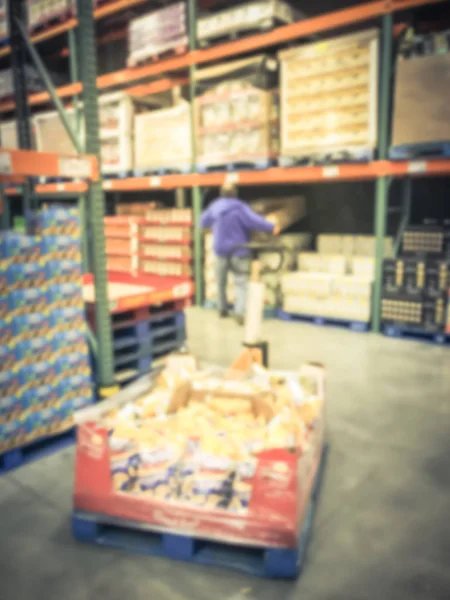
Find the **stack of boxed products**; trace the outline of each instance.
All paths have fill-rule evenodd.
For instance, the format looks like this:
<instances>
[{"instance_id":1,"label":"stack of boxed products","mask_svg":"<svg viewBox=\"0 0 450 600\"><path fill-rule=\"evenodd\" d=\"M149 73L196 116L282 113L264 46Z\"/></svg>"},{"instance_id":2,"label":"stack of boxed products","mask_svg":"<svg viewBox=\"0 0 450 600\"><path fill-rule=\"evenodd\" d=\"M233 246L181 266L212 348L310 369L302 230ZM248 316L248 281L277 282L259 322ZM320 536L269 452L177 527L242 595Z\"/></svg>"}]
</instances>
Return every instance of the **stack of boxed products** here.
<instances>
[{"instance_id":1,"label":"stack of boxed products","mask_svg":"<svg viewBox=\"0 0 450 600\"><path fill-rule=\"evenodd\" d=\"M28 29L32 32L37 29L44 27L58 20L68 19L76 14L76 0L27 0L28 16ZM92 0L93 8L100 0Z\"/></svg>"},{"instance_id":2,"label":"stack of boxed products","mask_svg":"<svg viewBox=\"0 0 450 600\"><path fill-rule=\"evenodd\" d=\"M297 254L303 250L308 249L311 243L311 234L299 233L283 234L276 238L268 234L253 234L254 241L265 242L273 246L275 242L283 251L283 258L280 268L277 272L270 272L264 273L264 271L277 269L280 264L279 253L262 253L260 257L261 261L262 279L265 284L265 301L266 307L277 307L280 302L280 286L282 275L294 269ZM251 203L252 209L272 222L277 223L281 232L306 216L306 200L302 197L289 197L278 199L263 199ZM216 278L216 259L213 246L213 238L212 233L206 232L204 242L204 268L205 300L209 303L216 305L218 297ZM234 303L235 295L233 277L229 275L227 283L227 302Z\"/></svg>"},{"instance_id":3,"label":"stack of boxed products","mask_svg":"<svg viewBox=\"0 0 450 600\"><path fill-rule=\"evenodd\" d=\"M74 491L75 509L144 522L163 533L169 530L177 534L277 547L296 549L321 458L325 432L324 409L324 367L305 364L297 372L281 373L267 371L256 364L242 371L199 365L191 355L174 354L168 357L165 370L151 381L143 379L117 397L91 410L79 428Z\"/></svg>"},{"instance_id":4,"label":"stack of boxed products","mask_svg":"<svg viewBox=\"0 0 450 600\"><path fill-rule=\"evenodd\" d=\"M278 56L280 61L281 129L281 155L287 164L296 159L323 160L329 158L371 158L376 147L377 136L378 58L378 30L370 30L281 51Z\"/></svg>"},{"instance_id":5,"label":"stack of boxed products","mask_svg":"<svg viewBox=\"0 0 450 600\"><path fill-rule=\"evenodd\" d=\"M433 225L408 226L403 235L401 257L384 261L383 274L382 322L386 325L393 325L421 331L443 332L446 326L448 288L450 287L449 229L445 226Z\"/></svg>"},{"instance_id":6,"label":"stack of boxed products","mask_svg":"<svg viewBox=\"0 0 450 600\"><path fill-rule=\"evenodd\" d=\"M188 278L192 278L192 213L190 209L163 209L149 203L119 204L118 211L118 216L105 217L105 226L107 265L108 270L128 273Z\"/></svg>"},{"instance_id":7,"label":"stack of boxed products","mask_svg":"<svg viewBox=\"0 0 450 600\"><path fill-rule=\"evenodd\" d=\"M200 17L197 22L197 39L200 46L205 45L224 36L232 36L244 32L259 30L265 30L273 28L276 24L285 24L290 23L295 20L296 16L300 16L286 3L280 0L260 0L262 1L240 3L238 6L219 11Z\"/></svg>"},{"instance_id":8,"label":"stack of boxed products","mask_svg":"<svg viewBox=\"0 0 450 600\"><path fill-rule=\"evenodd\" d=\"M7 232L0 234L0 453L18 447L37 439L60 433L72 427L74 411L93 402L91 376L81 282L80 225L77 213L70 209L48 208L28 216L29 235Z\"/></svg>"},{"instance_id":9,"label":"stack of boxed products","mask_svg":"<svg viewBox=\"0 0 450 600\"><path fill-rule=\"evenodd\" d=\"M375 238L370 236L319 235L318 240L318 252L310 253L300 253L298 257L298 271L284 275L282 279L283 309L285 313L350 321L369 322L371 315L372 285L374 277L375 261ZM385 256L391 256L393 248L391 237L385 239Z\"/></svg>"},{"instance_id":10,"label":"stack of boxed products","mask_svg":"<svg viewBox=\"0 0 450 600\"><path fill-rule=\"evenodd\" d=\"M180 53L185 52L188 46L187 11L185 2L177 2L166 7L131 20L129 24L128 39L129 46L128 53L128 66L134 66L151 58L157 58L169 51Z\"/></svg>"},{"instance_id":11,"label":"stack of boxed products","mask_svg":"<svg viewBox=\"0 0 450 600\"><path fill-rule=\"evenodd\" d=\"M242 162L265 166L278 155L279 126L278 94L276 74L277 64L275 60L264 56L259 56L201 70L196 74L198 96L196 100L196 125L198 137L197 165L200 169L211 166L222 166L232 162Z\"/></svg>"},{"instance_id":12,"label":"stack of boxed products","mask_svg":"<svg viewBox=\"0 0 450 600\"><path fill-rule=\"evenodd\" d=\"M124 92L116 92L99 96L99 117L102 173L107 174L127 173L133 169L133 144L134 104L130 97ZM41 152L54 152L70 154L77 153L57 111L51 111L35 115L32 122L35 133L37 150ZM78 116L80 131L84 133L83 114L83 107L80 103L78 115L72 107L65 110L72 127L76 128Z\"/></svg>"}]
</instances>

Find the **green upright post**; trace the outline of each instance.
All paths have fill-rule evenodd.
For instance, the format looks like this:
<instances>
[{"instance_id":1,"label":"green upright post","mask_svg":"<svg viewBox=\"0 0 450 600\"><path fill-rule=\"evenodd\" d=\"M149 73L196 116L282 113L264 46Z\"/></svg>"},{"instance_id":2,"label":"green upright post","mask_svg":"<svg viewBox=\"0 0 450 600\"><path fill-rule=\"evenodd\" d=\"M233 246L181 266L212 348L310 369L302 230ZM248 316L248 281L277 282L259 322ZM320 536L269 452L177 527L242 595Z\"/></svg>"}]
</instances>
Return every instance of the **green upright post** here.
<instances>
[{"instance_id":1,"label":"green upright post","mask_svg":"<svg viewBox=\"0 0 450 600\"><path fill-rule=\"evenodd\" d=\"M392 51L393 19L392 14L383 15L382 25L379 104L378 143L378 155L380 160L386 160L388 156L390 129L390 108L392 72ZM381 177L376 179L375 210L375 228L376 244L375 267L375 277L372 308L372 331L380 332L383 261L384 255L384 241L386 233L386 220L388 205L388 177Z\"/></svg>"},{"instance_id":2,"label":"green upright post","mask_svg":"<svg viewBox=\"0 0 450 600\"><path fill-rule=\"evenodd\" d=\"M203 299L203 282L202 235L200 227L200 219L202 211L202 195L199 187L195 185L192 189L193 212L194 228L194 267L195 289L195 300L197 305L202 305ZM196 83L196 69L195 65L191 65L189 69L190 102L191 106L191 171L195 173L196 167L197 150L196 135L195 101ZM197 7L197 0L189 0L188 8L189 14L189 41L190 51L194 51L196 47Z\"/></svg>"},{"instance_id":3,"label":"green upright post","mask_svg":"<svg viewBox=\"0 0 450 600\"><path fill-rule=\"evenodd\" d=\"M92 265L93 269L96 301L96 331L98 342L98 360L97 360L100 396L107 397L117 390L115 383L111 323L107 290L107 283L104 228L105 200L101 181L91 183L88 195L88 217L92 239ZM92 0L77 0L79 28L79 49L80 69L84 95L84 106L85 148L87 153L96 155L100 159L99 124L97 87L96 83L97 69L95 30L92 9Z\"/></svg>"}]
</instances>

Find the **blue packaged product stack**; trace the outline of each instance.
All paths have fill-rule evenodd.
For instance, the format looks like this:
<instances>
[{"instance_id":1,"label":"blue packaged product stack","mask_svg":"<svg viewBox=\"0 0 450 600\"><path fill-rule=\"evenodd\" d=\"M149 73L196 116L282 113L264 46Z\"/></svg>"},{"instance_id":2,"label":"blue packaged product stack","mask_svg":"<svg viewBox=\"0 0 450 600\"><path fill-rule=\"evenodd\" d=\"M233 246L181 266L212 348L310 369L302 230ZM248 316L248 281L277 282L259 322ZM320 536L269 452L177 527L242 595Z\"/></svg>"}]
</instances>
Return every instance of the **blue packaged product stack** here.
<instances>
[{"instance_id":1,"label":"blue packaged product stack","mask_svg":"<svg viewBox=\"0 0 450 600\"><path fill-rule=\"evenodd\" d=\"M87 338L87 331L82 294L82 265L80 245L80 221L76 210L53 206L27 215L28 234L4 233L0 235L0 456L38 440L47 438L71 429L74 425L73 412L94 402Z\"/></svg>"}]
</instances>

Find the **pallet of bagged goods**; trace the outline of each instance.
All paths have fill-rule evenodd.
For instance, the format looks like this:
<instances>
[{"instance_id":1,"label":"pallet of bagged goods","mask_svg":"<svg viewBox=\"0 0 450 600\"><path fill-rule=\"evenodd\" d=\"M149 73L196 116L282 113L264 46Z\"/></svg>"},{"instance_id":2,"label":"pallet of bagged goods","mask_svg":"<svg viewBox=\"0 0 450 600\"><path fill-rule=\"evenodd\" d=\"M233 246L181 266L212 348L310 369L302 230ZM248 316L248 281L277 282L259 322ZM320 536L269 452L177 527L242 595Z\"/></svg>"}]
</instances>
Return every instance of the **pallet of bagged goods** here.
<instances>
[{"instance_id":1,"label":"pallet of bagged goods","mask_svg":"<svg viewBox=\"0 0 450 600\"><path fill-rule=\"evenodd\" d=\"M81 414L75 468L73 533L79 541L117 546L118 528L128 535L121 547L212 566L225 566L272 578L296 578L303 564L322 474L326 449L325 430L325 368L316 364L305 364L296 372L271 372L249 363L246 370L228 369L198 364L194 357L186 354L169 355L162 372L135 382L107 403Z\"/></svg>"}]
</instances>

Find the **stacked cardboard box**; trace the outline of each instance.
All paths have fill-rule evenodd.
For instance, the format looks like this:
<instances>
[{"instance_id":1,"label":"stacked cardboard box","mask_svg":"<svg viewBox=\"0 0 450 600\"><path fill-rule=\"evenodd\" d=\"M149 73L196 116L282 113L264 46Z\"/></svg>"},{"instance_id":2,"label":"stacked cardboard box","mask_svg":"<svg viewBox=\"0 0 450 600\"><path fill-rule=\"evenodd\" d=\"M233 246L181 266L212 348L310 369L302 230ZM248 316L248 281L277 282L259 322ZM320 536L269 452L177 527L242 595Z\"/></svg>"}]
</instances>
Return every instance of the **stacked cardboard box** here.
<instances>
[{"instance_id":1,"label":"stacked cardboard box","mask_svg":"<svg viewBox=\"0 0 450 600\"><path fill-rule=\"evenodd\" d=\"M35 115L33 119L33 123L36 139L36 147L39 152L56 152L62 154L76 154L76 150L65 128L57 111L50 111ZM72 108L66 109L66 114L71 125L75 130L76 126L76 113ZM83 126L79 130L83 135Z\"/></svg>"},{"instance_id":2,"label":"stacked cardboard box","mask_svg":"<svg viewBox=\"0 0 450 600\"><path fill-rule=\"evenodd\" d=\"M201 70L197 75L197 83L200 94L196 100L196 123L198 138L198 166L202 167L226 165L231 162L247 162L266 165L268 161L278 155L279 124L278 93L274 88L276 81L274 75L276 68L276 62L266 57L255 57Z\"/></svg>"},{"instance_id":3,"label":"stacked cardboard box","mask_svg":"<svg viewBox=\"0 0 450 600\"><path fill-rule=\"evenodd\" d=\"M145 15L130 20L128 37L129 47L128 62L129 66L134 66L153 57L157 57L171 50L180 52L187 50L188 39L187 28L187 11L185 2L179 2Z\"/></svg>"},{"instance_id":4,"label":"stacked cardboard box","mask_svg":"<svg viewBox=\"0 0 450 600\"><path fill-rule=\"evenodd\" d=\"M0 142L1 147L8 149L18 149L17 134L16 121L8 121L0 124Z\"/></svg>"},{"instance_id":5,"label":"stacked cardboard box","mask_svg":"<svg viewBox=\"0 0 450 600\"><path fill-rule=\"evenodd\" d=\"M43 210L28 217L31 235L6 232L0 238L0 427L0 453L24 445L36 439L59 433L73 426L73 412L93 401L91 377L81 285L80 226L78 216L74 210L53 208Z\"/></svg>"},{"instance_id":6,"label":"stacked cardboard box","mask_svg":"<svg viewBox=\"0 0 450 600\"><path fill-rule=\"evenodd\" d=\"M134 154L136 171L150 171L162 169L189 170L191 165L192 150L191 145L191 127L190 104L182 100L172 107L136 114L134 122Z\"/></svg>"},{"instance_id":7,"label":"stacked cardboard box","mask_svg":"<svg viewBox=\"0 0 450 600\"><path fill-rule=\"evenodd\" d=\"M27 0L28 12L28 27L30 31L32 31L49 23L58 18L68 18L76 13L76 0Z\"/></svg>"},{"instance_id":8,"label":"stacked cardboard box","mask_svg":"<svg viewBox=\"0 0 450 600\"><path fill-rule=\"evenodd\" d=\"M283 301L284 312L310 316L317 316L333 319L368 322L371 316L371 307L372 285L375 273L375 236L328 235L318 235L317 244L318 252L300 253L298 257L298 271L285 276L282 281ZM391 257L393 246L392 238L385 238L385 254Z\"/></svg>"},{"instance_id":9,"label":"stacked cardboard box","mask_svg":"<svg viewBox=\"0 0 450 600\"><path fill-rule=\"evenodd\" d=\"M191 278L193 273L192 264L192 214L190 209L157 209L148 204L124 205L119 208L120 216L114 217L105 217L105 225L107 264L109 270L177 277Z\"/></svg>"},{"instance_id":10,"label":"stacked cardboard box","mask_svg":"<svg viewBox=\"0 0 450 600\"><path fill-rule=\"evenodd\" d=\"M101 96L99 100L99 110L102 172L107 174L125 172L132 170L134 165L133 156L133 131L134 105L129 95L123 92L116 92Z\"/></svg>"},{"instance_id":11,"label":"stacked cardboard box","mask_svg":"<svg viewBox=\"0 0 450 600\"><path fill-rule=\"evenodd\" d=\"M281 156L288 159L340 157L362 158L370 156L376 146L377 132L378 56L378 30L370 30L281 51L279 55L281 66Z\"/></svg>"},{"instance_id":12,"label":"stacked cardboard box","mask_svg":"<svg viewBox=\"0 0 450 600\"><path fill-rule=\"evenodd\" d=\"M258 2L251 2L241 3L239 6L219 11L214 13L200 18L197 23L197 38L200 44L225 36L232 35L257 29L267 30L279 23L285 24L290 23L295 20L295 11L285 2L278 0L263 0Z\"/></svg>"},{"instance_id":13,"label":"stacked cardboard box","mask_svg":"<svg viewBox=\"0 0 450 600\"><path fill-rule=\"evenodd\" d=\"M408 227L403 234L402 247L402 254L398 259L385 259L383 267L383 294L381 314L384 325L394 325L423 331L438 332L444 331L447 319L447 296L450 285L450 262L446 245L447 236L444 227L424 225Z\"/></svg>"}]
</instances>

